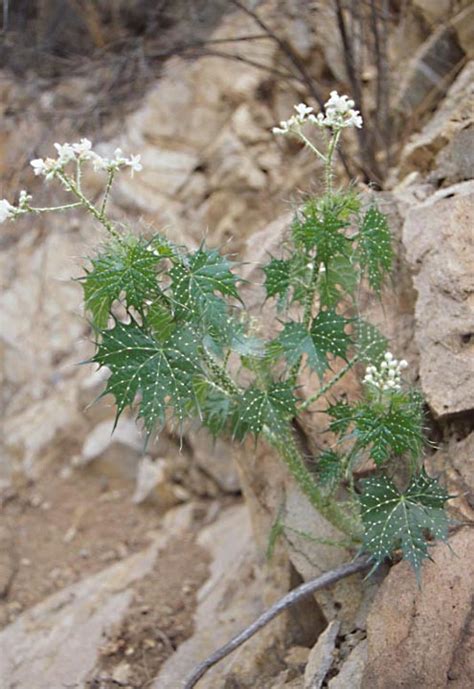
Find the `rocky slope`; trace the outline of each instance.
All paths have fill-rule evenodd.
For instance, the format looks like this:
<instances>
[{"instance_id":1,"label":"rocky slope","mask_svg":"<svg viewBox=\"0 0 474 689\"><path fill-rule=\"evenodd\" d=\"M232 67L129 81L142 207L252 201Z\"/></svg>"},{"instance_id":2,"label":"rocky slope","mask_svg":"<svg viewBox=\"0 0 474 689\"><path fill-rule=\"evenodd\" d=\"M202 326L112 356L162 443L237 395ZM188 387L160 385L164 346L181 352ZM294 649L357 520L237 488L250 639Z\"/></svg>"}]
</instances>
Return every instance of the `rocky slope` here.
<instances>
[{"instance_id":1,"label":"rocky slope","mask_svg":"<svg viewBox=\"0 0 474 689\"><path fill-rule=\"evenodd\" d=\"M98 242L97 228L81 219L42 218L2 227L0 251L1 296L2 422L0 465L0 682L0 689L58 689L62 686L175 689L192 666L292 586L348 559L348 552L303 538L301 532L327 539L338 537L312 510L280 463L265 447L231 449L224 441L214 446L205 435L190 431L183 449L172 435L164 436L144 456L136 426L127 418L110 437L112 410L105 400L89 408L101 387L100 376L76 364L89 356L88 327L82 318L80 288L70 278L80 274L80 261ZM472 9L465 3L415 1L406 25L393 27L391 54L403 74L396 99L398 115L413 128L379 201L390 216L400 256L394 288L381 306L368 302L364 307L392 340L394 352L408 359L429 405L437 448L428 461L454 494L453 515L463 523L474 520L473 435L472 415L474 407L473 159L474 119ZM112 199L114 216L147 232L166 226L174 240L198 243L206 233L211 243L239 251L248 265L248 276L261 281L258 258L279 245L296 188L317 188L319 169L307 153L274 140L268 131L304 93L299 85L284 83L267 70L279 69L282 57L275 42L263 41L252 47L252 58L268 68L204 57L191 63L175 56L126 121L96 131L104 146L143 154L144 173L121 181ZM473 536L467 527L453 535L452 550L438 545L424 571L421 591L403 563L367 582L355 575L282 618L202 680L201 687L264 689L393 689L463 689L474 685L472 611ZM66 78L37 97L5 75L1 99L0 163L5 195L21 174L27 187L43 194L23 167L28 159L46 151L55 139L78 139L75 120L62 116L59 131L51 133L41 114L66 95L81 100L90 82ZM343 66L329 3L315 3L317 23L294 10L294 4L266 1L259 9L282 32L317 79L330 72L333 85L346 80ZM250 17L237 12L223 17L212 38L227 39L256 30ZM269 564L264 558L274 517L283 504L287 529ZM98 191L98 179L86 180L91 193Z\"/></svg>"}]
</instances>

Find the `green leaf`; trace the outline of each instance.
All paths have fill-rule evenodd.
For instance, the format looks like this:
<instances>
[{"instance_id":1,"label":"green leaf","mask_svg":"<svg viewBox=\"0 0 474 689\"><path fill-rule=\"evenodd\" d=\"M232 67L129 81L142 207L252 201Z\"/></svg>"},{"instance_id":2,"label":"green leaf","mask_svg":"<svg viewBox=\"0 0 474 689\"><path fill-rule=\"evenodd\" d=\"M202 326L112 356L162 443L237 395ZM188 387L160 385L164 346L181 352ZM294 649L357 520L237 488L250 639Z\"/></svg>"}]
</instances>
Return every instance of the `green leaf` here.
<instances>
[{"instance_id":1,"label":"green leaf","mask_svg":"<svg viewBox=\"0 0 474 689\"><path fill-rule=\"evenodd\" d=\"M402 548L404 558L410 562L418 577L422 561L428 557L428 545L425 535L426 531L434 538L446 541L448 533L448 520L444 506L450 495L434 480L428 477L424 471L412 479L412 481L405 493L400 493L390 479L385 476L370 478L364 482L364 491L360 498L361 516L365 531L364 538L365 548L373 557L377 566L398 547Z\"/></svg>"},{"instance_id":2,"label":"green leaf","mask_svg":"<svg viewBox=\"0 0 474 689\"><path fill-rule=\"evenodd\" d=\"M329 406L326 411L333 420L330 424L330 430L335 433L342 435L346 432L350 424L354 419L354 409L345 401L341 400Z\"/></svg>"},{"instance_id":3,"label":"green leaf","mask_svg":"<svg viewBox=\"0 0 474 689\"><path fill-rule=\"evenodd\" d=\"M320 454L318 461L318 472L319 480L322 486L331 491L337 486L342 476L342 457L336 452L330 449L326 449Z\"/></svg>"},{"instance_id":4,"label":"green leaf","mask_svg":"<svg viewBox=\"0 0 474 689\"><path fill-rule=\"evenodd\" d=\"M423 417L420 399L412 395L408 397L403 393L394 393L391 398L390 404L388 408L381 404L370 402L359 405L356 415L355 422L356 436L361 447L370 447L370 455L376 464L381 464L388 460L392 454L400 456L408 451L414 459L418 458L422 450L424 438L422 425Z\"/></svg>"},{"instance_id":5,"label":"green leaf","mask_svg":"<svg viewBox=\"0 0 474 689\"><path fill-rule=\"evenodd\" d=\"M286 297L289 289L290 281L290 275L291 261L288 260L272 258L269 264L263 267L265 275L265 286L267 298L278 296L283 299Z\"/></svg>"},{"instance_id":6,"label":"green leaf","mask_svg":"<svg viewBox=\"0 0 474 689\"><path fill-rule=\"evenodd\" d=\"M386 217L373 205L365 215L359 229L358 242L359 260L361 267L367 271L370 287L379 292L382 286L384 278L390 271L392 267L393 255L393 250L391 242L391 238Z\"/></svg>"},{"instance_id":7,"label":"green leaf","mask_svg":"<svg viewBox=\"0 0 474 689\"><path fill-rule=\"evenodd\" d=\"M194 390L199 413L203 424L211 433L215 437L221 434L225 429L233 412L233 401L228 392L220 388L219 385L208 379L204 376L197 376L193 381Z\"/></svg>"},{"instance_id":8,"label":"green leaf","mask_svg":"<svg viewBox=\"0 0 474 689\"><path fill-rule=\"evenodd\" d=\"M85 306L92 316L94 325L100 329L106 327L113 302L124 296L127 307L132 307L141 313L146 299L154 299L159 292L156 269L159 259L151 249L149 244L143 240L133 236L129 236L108 245L104 251L91 261L92 269L81 280L84 292Z\"/></svg>"},{"instance_id":9,"label":"green leaf","mask_svg":"<svg viewBox=\"0 0 474 689\"><path fill-rule=\"evenodd\" d=\"M345 328L350 321L338 315L332 311L321 311L313 322L311 331L307 331L302 323L292 322L286 323L283 330L279 335L271 349L276 355L278 348L280 348L289 366L293 367L300 359L306 353L308 366L322 377L329 366L327 355L329 353L335 356L345 357L347 349L351 341L350 337L345 332Z\"/></svg>"},{"instance_id":10,"label":"green leaf","mask_svg":"<svg viewBox=\"0 0 474 689\"><path fill-rule=\"evenodd\" d=\"M253 386L247 389L238 402L238 408L234 420L233 435L241 440L248 432L258 436L266 424L276 435L285 431L287 423L296 414L296 401L293 395L292 387L286 383L273 383L266 391Z\"/></svg>"},{"instance_id":11,"label":"green leaf","mask_svg":"<svg viewBox=\"0 0 474 689\"><path fill-rule=\"evenodd\" d=\"M146 327L151 331L155 338L161 341L166 341L171 334L175 329L176 325L172 314L166 304L159 300L152 303L147 309L145 320Z\"/></svg>"},{"instance_id":12,"label":"green leaf","mask_svg":"<svg viewBox=\"0 0 474 689\"><path fill-rule=\"evenodd\" d=\"M117 322L114 328L104 331L93 361L110 369L110 374L104 394L112 394L115 398L117 410L117 419L125 408L133 406L136 396L140 394L138 417L143 418L146 429L151 432L156 425L163 425L165 418L165 410L172 407L179 422L184 419L189 403L193 401L192 377L200 371L196 337L192 331L186 328L176 329L166 341L159 341L142 330L138 324L132 321L128 324Z\"/></svg>"},{"instance_id":13,"label":"green leaf","mask_svg":"<svg viewBox=\"0 0 474 689\"><path fill-rule=\"evenodd\" d=\"M334 307L341 299L346 294L352 295L356 289L357 283L357 273L349 257L342 255L335 255L327 264L324 271L319 273L318 288L321 305L324 306Z\"/></svg>"},{"instance_id":14,"label":"green leaf","mask_svg":"<svg viewBox=\"0 0 474 689\"><path fill-rule=\"evenodd\" d=\"M340 357L346 359L347 350L352 341L350 337L345 331L351 320L345 318L330 310L320 311L317 317L313 321L311 329L311 335L316 349L321 352L329 353L336 357Z\"/></svg>"},{"instance_id":15,"label":"green leaf","mask_svg":"<svg viewBox=\"0 0 474 689\"><path fill-rule=\"evenodd\" d=\"M351 250L351 241L340 231L349 226L348 221L328 206L321 207L314 200L310 200L305 205L302 211L295 219L292 226L293 237L296 244L301 245L308 250L316 249L316 261L326 264L337 254L348 255Z\"/></svg>"},{"instance_id":16,"label":"green leaf","mask_svg":"<svg viewBox=\"0 0 474 689\"><path fill-rule=\"evenodd\" d=\"M176 304L176 311L192 317L200 318L209 300L213 305L218 302L208 298L218 293L224 296L230 296L240 299L236 287L237 278L231 271L232 264L215 250L206 250L201 248L189 257L188 261L174 266L169 273L172 281L173 297Z\"/></svg>"},{"instance_id":17,"label":"green leaf","mask_svg":"<svg viewBox=\"0 0 474 689\"><path fill-rule=\"evenodd\" d=\"M388 348L388 341L379 331L376 327L367 322L362 319L357 319L355 324L356 340L356 346L358 355L360 360L372 364L378 364L382 359Z\"/></svg>"}]
</instances>

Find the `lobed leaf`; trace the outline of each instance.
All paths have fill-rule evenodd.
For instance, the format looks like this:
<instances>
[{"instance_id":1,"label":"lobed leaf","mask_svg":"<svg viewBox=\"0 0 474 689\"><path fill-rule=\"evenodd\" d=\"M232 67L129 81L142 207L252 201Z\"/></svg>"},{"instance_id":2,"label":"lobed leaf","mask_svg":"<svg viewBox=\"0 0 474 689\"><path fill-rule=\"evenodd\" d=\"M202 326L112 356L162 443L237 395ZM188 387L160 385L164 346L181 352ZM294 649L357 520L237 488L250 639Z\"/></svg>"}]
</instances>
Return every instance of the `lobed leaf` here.
<instances>
[{"instance_id":1,"label":"lobed leaf","mask_svg":"<svg viewBox=\"0 0 474 689\"><path fill-rule=\"evenodd\" d=\"M427 532L434 538L446 541L448 533L448 520L444 506L450 495L434 480L423 471L413 478L408 488L404 493L400 493L390 479L386 476L370 478L364 482L364 491L360 498L361 516L365 531L364 536L364 547L373 556L376 567L396 549L401 546L404 558L410 562L418 577L422 561L428 557L428 543L424 533Z\"/></svg>"},{"instance_id":2,"label":"lobed leaf","mask_svg":"<svg viewBox=\"0 0 474 689\"><path fill-rule=\"evenodd\" d=\"M233 435L241 440L249 433L259 436L265 424L277 435L285 431L287 423L296 414L296 401L294 397L292 387L287 383L273 383L268 389L263 390L253 386L247 389L238 401L238 406L233 423Z\"/></svg>"},{"instance_id":3,"label":"lobed leaf","mask_svg":"<svg viewBox=\"0 0 474 689\"><path fill-rule=\"evenodd\" d=\"M366 270L368 275L369 284L375 291L380 292L384 278L390 271L392 267L393 255L393 250L391 242L391 238L386 216L381 213L374 205L366 213L359 229L358 242L359 261L362 268Z\"/></svg>"},{"instance_id":4,"label":"lobed leaf","mask_svg":"<svg viewBox=\"0 0 474 689\"><path fill-rule=\"evenodd\" d=\"M178 421L182 422L193 399L192 379L200 370L196 335L187 327L176 329L166 340L160 341L143 331L139 325L133 321L128 324L117 322L114 328L104 331L93 360L100 365L109 368L110 374L104 394L112 394L115 398L117 413L117 419L126 407L132 407L139 393L140 398L138 405L138 417L143 418L146 429L150 432L157 426L164 424L166 408L173 409Z\"/></svg>"},{"instance_id":5,"label":"lobed leaf","mask_svg":"<svg viewBox=\"0 0 474 689\"><path fill-rule=\"evenodd\" d=\"M157 265L160 258L150 248L150 244L144 240L133 236L129 236L108 245L104 251L91 261L92 267L81 280L84 293L85 307L91 313L94 325L101 330L107 326L112 304L123 295L127 307L132 307L141 313L146 299L154 299L160 292L157 279Z\"/></svg>"}]
</instances>

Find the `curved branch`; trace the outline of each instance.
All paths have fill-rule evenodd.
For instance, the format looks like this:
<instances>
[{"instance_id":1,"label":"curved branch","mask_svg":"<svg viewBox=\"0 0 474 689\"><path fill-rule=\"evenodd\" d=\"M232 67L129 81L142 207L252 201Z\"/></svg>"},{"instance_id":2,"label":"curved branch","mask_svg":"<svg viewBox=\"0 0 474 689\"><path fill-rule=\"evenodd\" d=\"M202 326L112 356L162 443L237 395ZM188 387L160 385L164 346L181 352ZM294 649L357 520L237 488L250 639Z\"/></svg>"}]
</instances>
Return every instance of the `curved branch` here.
<instances>
[{"instance_id":1,"label":"curved branch","mask_svg":"<svg viewBox=\"0 0 474 689\"><path fill-rule=\"evenodd\" d=\"M301 585L287 594L263 613L249 626L199 664L185 682L183 689L192 689L208 670L248 640L277 616L303 599L316 591L329 586L351 575L366 570L371 566L368 558L359 558Z\"/></svg>"}]
</instances>

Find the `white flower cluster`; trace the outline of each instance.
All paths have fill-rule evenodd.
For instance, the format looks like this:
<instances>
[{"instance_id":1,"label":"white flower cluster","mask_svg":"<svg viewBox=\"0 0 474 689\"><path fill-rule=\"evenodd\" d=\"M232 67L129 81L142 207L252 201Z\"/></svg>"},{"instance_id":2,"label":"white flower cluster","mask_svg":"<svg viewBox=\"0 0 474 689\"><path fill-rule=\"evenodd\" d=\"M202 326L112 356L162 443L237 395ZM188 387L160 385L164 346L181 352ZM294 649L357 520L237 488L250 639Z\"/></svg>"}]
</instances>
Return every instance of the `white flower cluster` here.
<instances>
[{"instance_id":1,"label":"white flower cluster","mask_svg":"<svg viewBox=\"0 0 474 689\"><path fill-rule=\"evenodd\" d=\"M29 211L29 205L32 198L26 191L22 190L19 196L19 200L17 206L12 205L7 199L0 199L0 224L7 220L11 220Z\"/></svg>"},{"instance_id":2,"label":"white flower cluster","mask_svg":"<svg viewBox=\"0 0 474 689\"><path fill-rule=\"evenodd\" d=\"M110 159L104 157L92 150L92 142L84 137L80 142L71 144L67 143L61 144L55 143L54 146L57 152L57 157L44 159L40 158L32 160L31 162L35 175L39 175L44 176L47 181L53 178L59 173L62 172L65 166L72 161L91 161L95 170L105 170L110 172L125 167L129 167L132 173L141 171L142 167L139 155L133 155L129 158L125 157L121 149L117 148L114 153L114 157Z\"/></svg>"},{"instance_id":3,"label":"white flower cluster","mask_svg":"<svg viewBox=\"0 0 474 689\"><path fill-rule=\"evenodd\" d=\"M353 100L349 99L346 95L339 96L338 91L331 91L329 100L325 104L325 117L320 112L316 118L319 125L337 129L348 127L352 127L361 128L363 123L362 117L358 111L353 109L355 104Z\"/></svg>"},{"instance_id":4,"label":"white flower cluster","mask_svg":"<svg viewBox=\"0 0 474 689\"><path fill-rule=\"evenodd\" d=\"M363 380L365 384L370 385L382 391L399 391L401 388L401 371L407 368L408 364L405 360L398 361L389 351L384 355L384 359L378 368L373 365L368 366L366 370L366 374Z\"/></svg>"},{"instance_id":5,"label":"white flower cluster","mask_svg":"<svg viewBox=\"0 0 474 689\"><path fill-rule=\"evenodd\" d=\"M284 134L297 133L303 124L307 122L314 124L320 127L326 127L332 129L340 129L353 126L358 128L362 127L363 121L359 111L353 109L355 104L349 97L345 95L339 96L338 91L331 91L329 100L325 104L325 113L319 113L315 116L312 108L303 103L293 106L296 111L296 115L291 116L287 121L281 121L278 127L273 127L272 132L275 134Z\"/></svg>"},{"instance_id":6,"label":"white flower cluster","mask_svg":"<svg viewBox=\"0 0 474 689\"><path fill-rule=\"evenodd\" d=\"M307 121L311 121L310 117L314 118L314 115L310 114L313 112L313 108L303 103L293 106L296 111L296 115L291 116L287 121L281 121L279 127L273 127L272 132L275 134L286 134L298 131L301 125Z\"/></svg>"}]
</instances>

